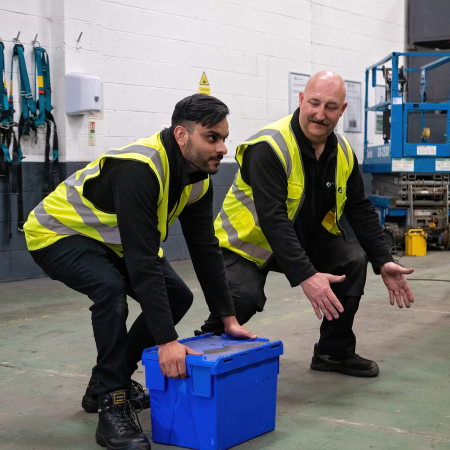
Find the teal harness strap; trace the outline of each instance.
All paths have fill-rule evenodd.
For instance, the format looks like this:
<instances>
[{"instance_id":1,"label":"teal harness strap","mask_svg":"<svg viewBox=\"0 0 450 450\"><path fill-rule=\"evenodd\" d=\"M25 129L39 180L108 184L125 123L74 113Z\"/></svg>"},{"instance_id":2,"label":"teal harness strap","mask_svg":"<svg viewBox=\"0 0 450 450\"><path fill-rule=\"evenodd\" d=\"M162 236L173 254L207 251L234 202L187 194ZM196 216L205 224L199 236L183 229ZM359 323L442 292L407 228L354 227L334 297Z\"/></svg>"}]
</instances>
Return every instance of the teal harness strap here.
<instances>
[{"instance_id":1,"label":"teal harness strap","mask_svg":"<svg viewBox=\"0 0 450 450\"><path fill-rule=\"evenodd\" d=\"M57 127L53 117L52 113L47 110L46 113L46 117L47 129L46 134L45 157L44 183L43 188L43 193L50 193L58 186L60 181L58 163L58 140ZM53 124L53 141L52 146L50 146L51 124Z\"/></svg>"},{"instance_id":2,"label":"teal harness strap","mask_svg":"<svg viewBox=\"0 0 450 450\"><path fill-rule=\"evenodd\" d=\"M24 49L22 44L16 43L13 49L13 54L12 67L13 65L13 59L17 56L19 64L19 70L21 86L22 109L22 113L25 119L35 116L37 111L35 101L34 101L28 76L24 54ZM11 77L14 75L11 73Z\"/></svg>"},{"instance_id":3,"label":"teal harness strap","mask_svg":"<svg viewBox=\"0 0 450 450\"><path fill-rule=\"evenodd\" d=\"M39 122L35 122L37 127L41 122L43 115L46 126L45 157L45 166L43 191L48 194L54 190L59 183L58 156L59 156L57 127L54 118L51 112L53 108L51 102L51 89L50 66L48 55L45 49L40 47L34 47L39 98L38 106L39 110ZM53 141L51 146L50 141L52 132L52 123L53 125Z\"/></svg>"},{"instance_id":4,"label":"teal harness strap","mask_svg":"<svg viewBox=\"0 0 450 450\"><path fill-rule=\"evenodd\" d=\"M22 110L18 124L19 132L18 142L19 152L21 156L20 144L22 135L29 136L31 129L37 134L34 118L37 112L30 85L24 56L24 49L22 44L16 43L13 49L13 54L11 62L11 84L13 79L14 59L17 56L19 68L21 91L21 104ZM22 155L19 159L18 164L20 164L22 159Z\"/></svg>"},{"instance_id":5,"label":"teal harness strap","mask_svg":"<svg viewBox=\"0 0 450 450\"><path fill-rule=\"evenodd\" d=\"M51 91L50 68L50 64L47 52L42 48L43 52L41 56L42 64L43 77L44 87L45 93L46 103L45 110L51 112L53 108L51 101Z\"/></svg>"},{"instance_id":6,"label":"teal harness strap","mask_svg":"<svg viewBox=\"0 0 450 450\"><path fill-rule=\"evenodd\" d=\"M6 180L5 205L7 213L8 231L8 238L11 242L12 235L11 228L11 224L10 179L12 160L9 150L11 140L13 143L13 149L17 144L15 134L13 128L16 125L14 121L14 114L12 92L10 92L10 96L8 97L7 83L5 67L4 48L4 43L0 40L0 71L2 75L2 98L0 104L0 118L1 146L2 150L0 153L0 176L4 176Z\"/></svg>"},{"instance_id":7,"label":"teal harness strap","mask_svg":"<svg viewBox=\"0 0 450 450\"><path fill-rule=\"evenodd\" d=\"M33 129L37 137L37 129L35 123L37 112L36 105L32 94L25 62L23 45L17 42L14 44L11 66L11 86L13 78L14 58L17 57L18 61L21 90L21 102L22 110L18 125L18 139L13 139L11 164L10 168L11 186L11 193L16 195L18 212L18 230L23 232L24 218L23 199L22 176L22 161L24 158L21 148L21 140L23 135L28 136Z\"/></svg>"},{"instance_id":8,"label":"teal harness strap","mask_svg":"<svg viewBox=\"0 0 450 450\"><path fill-rule=\"evenodd\" d=\"M6 83L5 61L4 56L4 45L2 41L0 41L0 71L2 75L2 86L3 90L2 97L2 101L0 104L0 108L2 128L6 128L9 124L9 112L8 93Z\"/></svg>"},{"instance_id":9,"label":"teal harness strap","mask_svg":"<svg viewBox=\"0 0 450 450\"><path fill-rule=\"evenodd\" d=\"M0 158L0 176L5 176L8 170L7 163L11 162L9 151L8 139L10 118L10 113L7 88L6 83L5 61L4 56L4 45L2 41L0 41L0 69L2 76L2 100L0 104L0 115L1 121L0 125L1 131L1 137L2 155Z\"/></svg>"},{"instance_id":10,"label":"teal harness strap","mask_svg":"<svg viewBox=\"0 0 450 450\"><path fill-rule=\"evenodd\" d=\"M42 47L34 47L35 65L35 71L37 79L37 91L35 96L37 100L36 104L40 113L34 119L36 127L45 124L45 119L46 103L47 101L46 96L46 92L44 88L44 82L43 59L46 52Z\"/></svg>"},{"instance_id":11,"label":"teal harness strap","mask_svg":"<svg viewBox=\"0 0 450 450\"><path fill-rule=\"evenodd\" d=\"M9 98L8 95L6 73L6 67L4 55L4 44L0 39L0 71L2 74L2 85L3 89L2 96L2 100L0 104L0 118L1 120L0 125L2 137L2 143L1 141L4 161L10 164L11 160L9 150L10 136L13 131L12 127L16 125L14 121L13 97L11 91ZM2 173L6 172L2 169Z\"/></svg>"}]
</instances>

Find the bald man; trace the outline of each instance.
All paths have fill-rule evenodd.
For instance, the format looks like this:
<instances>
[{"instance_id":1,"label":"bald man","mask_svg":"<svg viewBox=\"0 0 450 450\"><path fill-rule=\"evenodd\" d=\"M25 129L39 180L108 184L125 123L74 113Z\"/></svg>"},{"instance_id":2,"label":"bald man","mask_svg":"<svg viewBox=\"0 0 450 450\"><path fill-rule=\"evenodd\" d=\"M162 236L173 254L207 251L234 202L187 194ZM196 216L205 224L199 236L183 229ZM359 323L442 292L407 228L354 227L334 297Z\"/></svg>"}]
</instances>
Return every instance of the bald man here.
<instances>
[{"instance_id":1,"label":"bald man","mask_svg":"<svg viewBox=\"0 0 450 450\"><path fill-rule=\"evenodd\" d=\"M347 105L344 80L334 72L322 71L311 77L299 98L299 108L295 113L265 127L237 147L236 158L240 168L215 223L215 230L223 253L227 276L239 323L244 324L257 312L262 311L266 301L264 290L267 274L271 271L284 273L293 288L300 286L312 305L319 320L324 316L320 330L320 338L314 347L311 369L364 377L376 376L380 372L377 363L356 355L356 338L352 330L353 323L364 288L368 261L372 264L375 274L380 274L387 287L391 304L409 308L414 299L404 275L413 272L394 263L379 223L378 215L365 194L363 182L356 157L345 137L333 132ZM202 327L202 332L222 333L223 323L211 315ZM344 212L359 241L348 241L339 221Z\"/></svg>"}]
</instances>

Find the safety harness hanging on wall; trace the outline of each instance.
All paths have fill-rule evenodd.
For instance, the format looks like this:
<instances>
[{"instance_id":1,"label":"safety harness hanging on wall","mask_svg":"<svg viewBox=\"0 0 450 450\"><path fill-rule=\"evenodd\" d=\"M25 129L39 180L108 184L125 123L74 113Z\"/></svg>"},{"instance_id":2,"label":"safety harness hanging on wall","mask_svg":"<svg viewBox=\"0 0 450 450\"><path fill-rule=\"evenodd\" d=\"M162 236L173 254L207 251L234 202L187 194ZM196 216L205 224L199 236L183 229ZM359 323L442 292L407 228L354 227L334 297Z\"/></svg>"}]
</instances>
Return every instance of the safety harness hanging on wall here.
<instances>
[{"instance_id":1,"label":"safety harness hanging on wall","mask_svg":"<svg viewBox=\"0 0 450 450\"><path fill-rule=\"evenodd\" d=\"M10 193L11 188L10 179L10 172L12 164L12 160L9 149L12 141L12 147L17 149L17 145L16 136L13 127L17 125L14 121L14 115L12 91L12 84L10 87L10 96L8 97L7 81L6 77L4 51L4 44L0 39L0 70L2 74L2 83L3 89L2 96L2 100L0 104L0 115L1 121L0 125L1 133L0 171L0 176L5 177L6 182L5 183L6 190L5 195L5 204L7 213L8 229L8 239L11 240L12 233L11 230L11 216Z\"/></svg>"},{"instance_id":2,"label":"safety harness hanging on wall","mask_svg":"<svg viewBox=\"0 0 450 450\"><path fill-rule=\"evenodd\" d=\"M50 70L50 65L47 52L41 46L34 46L36 74L38 82L38 99L37 106L39 110L39 122L43 119L46 125L45 162L45 166L43 192L47 194L53 191L59 183L58 158L59 153L57 129L55 121L51 112L53 108L51 104L51 93ZM51 128L53 123L53 142L50 147Z\"/></svg>"},{"instance_id":3,"label":"safety harness hanging on wall","mask_svg":"<svg viewBox=\"0 0 450 450\"><path fill-rule=\"evenodd\" d=\"M17 141L13 142L12 151L12 159L10 168L11 190L11 194L17 194L18 217L18 227L19 231L23 231L24 218L23 205L22 178L22 165L23 155L21 149L21 139L23 135L30 136L30 129L37 133L37 130L33 118L36 114L36 105L33 98L26 68L23 45L16 41L13 50L13 54L11 60L11 71L10 94L10 98L13 99L13 77L14 59L17 55L18 60L21 94L21 108L22 110L18 124L18 137Z\"/></svg>"},{"instance_id":4,"label":"safety harness hanging on wall","mask_svg":"<svg viewBox=\"0 0 450 450\"><path fill-rule=\"evenodd\" d=\"M25 61L23 45L15 38L11 66L10 94L8 100L9 107L7 132L2 135L2 157L5 161L5 175L7 179L8 191L17 194L18 214L18 230L23 232L24 217L22 183L22 162L24 158L21 148L21 140L29 138L33 131L37 143L37 129L41 126L46 126L45 156L45 164L43 192L49 194L59 183L58 160L58 143L57 128L52 114L50 74L50 68L47 52L41 46L33 45L37 86L36 96L37 102L33 98ZM18 124L14 123L13 96L13 73L15 56L17 58L21 92L21 114ZM11 239L11 221L9 192L8 193L8 203L9 239ZM17 140L12 127L18 125L18 138ZM52 132L53 123L53 139L52 146L49 145ZM6 85L4 81L4 100L5 98ZM12 146L11 156L9 149L11 142Z\"/></svg>"}]
</instances>

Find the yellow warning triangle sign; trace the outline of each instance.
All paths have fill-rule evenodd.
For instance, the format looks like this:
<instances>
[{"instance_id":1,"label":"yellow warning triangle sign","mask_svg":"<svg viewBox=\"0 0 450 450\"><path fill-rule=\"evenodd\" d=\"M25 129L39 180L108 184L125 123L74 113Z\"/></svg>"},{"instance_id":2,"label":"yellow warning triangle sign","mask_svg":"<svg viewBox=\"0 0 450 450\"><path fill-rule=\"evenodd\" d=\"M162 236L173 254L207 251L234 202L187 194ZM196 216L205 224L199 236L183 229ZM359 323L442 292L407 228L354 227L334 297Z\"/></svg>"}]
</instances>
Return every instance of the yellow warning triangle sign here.
<instances>
[{"instance_id":1,"label":"yellow warning triangle sign","mask_svg":"<svg viewBox=\"0 0 450 450\"><path fill-rule=\"evenodd\" d=\"M204 71L203 73L199 84L201 85L208 86L209 86L209 83L205 73Z\"/></svg>"}]
</instances>

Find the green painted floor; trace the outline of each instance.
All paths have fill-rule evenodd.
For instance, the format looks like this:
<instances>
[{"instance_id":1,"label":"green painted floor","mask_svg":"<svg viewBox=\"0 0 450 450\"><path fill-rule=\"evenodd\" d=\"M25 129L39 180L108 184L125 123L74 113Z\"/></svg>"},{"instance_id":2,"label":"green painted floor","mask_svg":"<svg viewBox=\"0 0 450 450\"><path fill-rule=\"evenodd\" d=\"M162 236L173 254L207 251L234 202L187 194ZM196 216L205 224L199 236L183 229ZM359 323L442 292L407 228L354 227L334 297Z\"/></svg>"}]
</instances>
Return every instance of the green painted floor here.
<instances>
[{"instance_id":1,"label":"green painted floor","mask_svg":"<svg viewBox=\"0 0 450 450\"><path fill-rule=\"evenodd\" d=\"M286 354L282 356L278 383L277 426L275 431L234 447L239 450L284 449L333 450L393 449L397 450L450 449L450 283L436 280L450 280L450 252L430 250L427 256L422 258L402 257L398 261L417 270L409 278L417 301L409 311L391 307L382 281L369 270L367 288L354 326L358 339L357 353L379 362L381 375L373 379L363 379L310 371L309 367L313 345L318 336L319 322L300 288L291 289L283 275L273 273L268 277L266 310L253 318L247 327L262 337L283 341ZM81 408L80 403L95 357L94 342L90 325L89 299L47 278L0 284L0 450L34 449L38 450L67 449L79 450L100 448L95 443L96 415L87 414ZM194 305L178 327L180 337L190 337L206 315L207 310L190 262L186 261L172 264L196 295ZM147 411L140 414L144 430L151 436L150 415ZM130 323L138 315L138 305L130 299ZM154 450L178 448L154 444ZM143 383L144 375L141 369L135 378Z\"/></svg>"}]
</instances>

